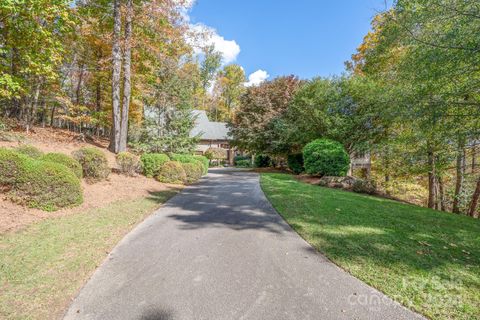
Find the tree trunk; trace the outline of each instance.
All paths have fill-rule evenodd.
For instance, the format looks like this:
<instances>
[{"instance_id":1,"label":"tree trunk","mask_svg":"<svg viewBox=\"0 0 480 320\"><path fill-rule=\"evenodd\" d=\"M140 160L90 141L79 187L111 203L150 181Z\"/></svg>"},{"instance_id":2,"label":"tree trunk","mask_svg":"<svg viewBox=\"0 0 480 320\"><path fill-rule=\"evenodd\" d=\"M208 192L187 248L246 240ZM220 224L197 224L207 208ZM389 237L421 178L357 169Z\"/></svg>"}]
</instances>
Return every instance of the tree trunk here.
<instances>
[{"instance_id":1,"label":"tree trunk","mask_svg":"<svg viewBox=\"0 0 480 320\"><path fill-rule=\"evenodd\" d=\"M51 113L50 126L52 129L54 125L54 121L55 115L56 107L57 106L53 105Z\"/></svg>"},{"instance_id":2,"label":"tree trunk","mask_svg":"<svg viewBox=\"0 0 480 320\"><path fill-rule=\"evenodd\" d=\"M33 120L35 116L37 109L39 96L41 84L41 80L38 80L35 90L34 96L32 101L30 110L27 110L26 117L26 132L29 133L31 125L33 124Z\"/></svg>"},{"instance_id":3,"label":"tree trunk","mask_svg":"<svg viewBox=\"0 0 480 320\"><path fill-rule=\"evenodd\" d=\"M120 120L121 116L120 103L120 88L121 66L120 36L121 28L121 21L120 0L113 0L114 20L113 41L112 52L112 131L109 148L112 152L117 153L119 152L120 144L120 133L121 125Z\"/></svg>"},{"instance_id":4,"label":"tree trunk","mask_svg":"<svg viewBox=\"0 0 480 320\"><path fill-rule=\"evenodd\" d=\"M78 80L75 95L76 93L76 104L78 105L80 104L81 86L83 81L84 71L84 66L83 62L80 66L80 73L78 77Z\"/></svg>"},{"instance_id":5,"label":"tree trunk","mask_svg":"<svg viewBox=\"0 0 480 320\"><path fill-rule=\"evenodd\" d=\"M476 145L473 145L472 150L472 155L471 168L471 172L474 173L476 168Z\"/></svg>"},{"instance_id":6,"label":"tree trunk","mask_svg":"<svg viewBox=\"0 0 480 320\"><path fill-rule=\"evenodd\" d=\"M440 175L437 180L438 180L440 206L440 208L442 211L446 211L445 195L443 178Z\"/></svg>"},{"instance_id":7,"label":"tree trunk","mask_svg":"<svg viewBox=\"0 0 480 320\"><path fill-rule=\"evenodd\" d=\"M432 208L433 209L435 205L435 174L436 176L435 169L435 156L433 150L430 149L428 152L428 163L429 167L428 178L428 187L429 191L428 202L428 208Z\"/></svg>"},{"instance_id":8,"label":"tree trunk","mask_svg":"<svg viewBox=\"0 0 480 320\"><path fill-rule=\"evenodd\" d=\"M472 197L472 199L470 203L468 215L472 217L476 217L476 208L477 208L480 196L480 176L477 181L476 188Z\"/></svg>"},{"instance_id":9,"label":"tree trunk","mask_svg":"<svg viewBox=\"0 0 480 320\"><path fill-rule=\"evenodd\" d=\"M452 212L458 214L460 213L459 202L460 194L463 188L464 175L465 169L465 160L464 162L465 155L464 142L460 140L458 147L457 153L456 170L456 181L454 197L453 202Z\"/></svg>"},{"instance_id":10,"label":"tree trunk","mask_svg":"<svg viewBox=\"0 0 480 320\"><path fill-rule=\"evenodd\" d=\"M125 151L127 147L128 126L129 114L129 108L131 96L131 52L132 30L133 2L133 0L127 0L127 6L125 22L125 39L124 62L123 68L124 72L123 95L123 105L121 119L120 141L119 148L119 152Z\"/></svg>"}]
</instances>

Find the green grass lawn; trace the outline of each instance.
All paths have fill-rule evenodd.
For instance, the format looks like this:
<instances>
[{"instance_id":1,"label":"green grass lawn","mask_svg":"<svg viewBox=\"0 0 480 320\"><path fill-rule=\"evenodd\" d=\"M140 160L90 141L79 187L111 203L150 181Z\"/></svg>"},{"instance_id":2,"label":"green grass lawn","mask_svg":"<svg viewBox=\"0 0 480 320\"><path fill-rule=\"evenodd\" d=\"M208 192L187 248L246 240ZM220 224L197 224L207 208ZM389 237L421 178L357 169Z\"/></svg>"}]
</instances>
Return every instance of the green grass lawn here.
<instances>
[{"instance_id":1,"label":"green grass lawn","mask_svg":"<svg viewBox=\"0 0 480 320\"><path fill-rule=\"evenodd\" d=\"M261 185L268 198L276 209L300 235L339 266L370 285L377 288L392 298L432 319L480 319L480 221L466 217L401 203L390 200L306 184L298 181L289 175L264 173L261 177Z\"/></svg>"},{"instance_id":2,"label":"green grass lawn","mask_svg":"<svg viewBox=\"0 0 480 320\"><path fill-rule=\"evenodd\" d=\"M52 319L59 318L79 289L106 257L108 253L123 236L161 204L177 192L173 191L153 193L150 197L127 201L116 202L105 207L63 217L48 219L35 224L20 232L0 235L0 319Z\"/></svg>"}]
</instances>

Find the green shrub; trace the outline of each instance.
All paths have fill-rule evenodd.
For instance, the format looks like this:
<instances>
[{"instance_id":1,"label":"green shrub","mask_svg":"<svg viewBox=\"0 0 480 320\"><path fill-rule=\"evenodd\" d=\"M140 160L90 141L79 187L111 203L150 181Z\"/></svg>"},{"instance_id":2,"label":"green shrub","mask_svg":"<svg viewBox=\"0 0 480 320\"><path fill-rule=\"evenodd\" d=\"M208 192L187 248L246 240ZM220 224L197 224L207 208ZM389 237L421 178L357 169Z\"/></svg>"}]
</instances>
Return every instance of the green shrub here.
<instances>
[{"instance_id":1,"label":"green shrub","mask_svg":"<svg viewBox=\"0 0 480 320\"><path fill-rule=\"evenodd\" d=\"M210 147L204 153L205 157L206 157L210 160L223 160L227 159L227 150L226 150L222 148L218 148Z\"/></svg>"},{"instance_id":2,"label":"green shrub","mask_svg":"<svg viewBox=\"0 0 480 320\"><path fill-rule=\"evenodd\" d=\"M133 176L139 171L140 167L140 162L138 156L128 152L120 152L116 157L116 161L119 167L121 173L125 174L126 175Z\"/></svg>"},{"instance_id":3,"label":"green shrub","mask_svg":"<svg viewBox=\"0 0 480 320\"><path fill-rule=\"evenodd\" d=\"M71 170L80 180L83 176L83 172L81 164L76 160L64 154L58 153L48 153L42 156L41 156L39 160L48 162L52 162L64 165L65 166Z\"/></svg>"},{"instance_id":4,"label":"green shrub","mask_svg":"<svg viewBox=\"0 0 480 320\"><path fill-rule=\"evenodd\" d=\"M292 154L288 155L287 159L287 163L290 170L295 174L299 174L303 172L304 171L304 167L303 154L299 153L301 154Z\"/></svg>"},{"instance_id":5,"label":"green shrub","mask_svg":"<svg viewBox=\"0 0 480 320\"><path fill-rule=\"evenodd\" d=\"M260 154L255 156L254 165L255 167L259 168L270 167L272 164L271 158L269 156Z\"/></svg>"},{"instance_id":6,"label":"green shrub","mask_svg":"<svg viewBox=\"0 0 480 320\"><path fill-rule=\"evenodd\" d=\"M361 179L356 179L353 184L352 189L353 191L358 193L375 194L376 192L376 185L375 181L371 180Z\"/></svg>"},{"instance_id":7,"label":"green shrub","mask_svg":"<svg viewBox=\"0 0 480 320\"><path fill-rule=\"evenodd\" d=\"M184 154L172 154L171 156L171 160L180 162L181 163L195 163L199 162L203 164L202 165L206 162L205 161L204 159L200 159L201 156L196 155ZM204 173L207 173L208 171L208 166L206 167L204 167Z\"/></svg>"},{"instance_id":8,"label":"green shrub","mask_svg":"<svg viewBox=\"0 0 480 320\"><path fill-rule=\"evenodd\" d=\"M243 168L247 168L251 167L251 162L252 161L244 159L246 160L237 160L236 163L236 167Z\"/></svg>"},{"instance_id":9,"label":"green shrub","mask_svg":"<svg viewBox=\"0 0 480 320\"><path fill-rule=\"evenodd\" d=\"M96 148L90 147L83 147L73 153L74 158L81 164L84 176L85 177L90 180L96 181L103 180L107 178L111 171L108 165L107 159L104 153Z\"/></svg>"},{"instance_id":10,"label":"green shrub","mask_svg":"<svg viewBox=\"0 0 480 320\"><path fill-rule=\"evenodd\" d=\"M12 187L17 181L19 176L22 175L25 170L26 162L32 159L13 150L4 148L0 148L0 186L5 187Z\"/></svg>"},{"instance_id":11,"label":"green shrub","mask_svg":"<svg viewBox=\"0 0 480 320\"><path fill-rule=\"evenodd\" d=\"M164 183L180 184L185 182L187 178L186 174L181 162L175 161L168 161L162 165L156 177L157 180Z\"/></svg>"},{"instance_id":12,"label":"green shrub","mask_svg":"<svg viewBox=\"0 0 480 320\"><path fill-rule=\"evenodd\" d=\"M188 183L192 183L197 181L202 177L203 171L203 167L202 163L198 162L194 163L183 163L181 164L184 170L186 175L186 180L184 180Z\"/></svg>"},{"instance_id":13,"label":"green shrub","mask_svg":"<svg viewBox=\"0 0 480 320\"><path fill-rule=\"evenodd\" d=\"M350 161L348 153L344 149L343 145L335 141L327 139L318 139L311 142L304 147L303 153L305 170L308 174L324 176L345 176L348 171Z\"/></svg>"},{"instance_id":14,"label":"green shrub","mask_svg":"<svg viewBox=\"0 0 480 320\"><path fill-rule=\"evenodd\" d=\"M71 170L61 164L30 159L26 162L25 170L19 177L14 189L10 192L10 196L14 201L31 207L49 211L53 211L62 208L81 204L83 201L82 191L80 181Z\"/></svg>"},{"instance_id":15,"label":"green shrub","mask_svg":"<svg viewBox=\"0 0 480 320\"><path fill-rule=\"evenodd\" d=\"M251 162L251 157L249 156L235 156L234 159L234 165L238 165L237 164L238 161L247 160Z\"/></svg>"},{"instance_id":16,"label":"green shrub","mask_svg":"<svg viewBox=\"0 0 480 320\"><path fill-rule=\"evenodd\" d=\"M167 155L158 153L146 153L141 156L140 160L142 165L143 173L145 176L149 177L153 177L157 175L162 165L169 161L170 161L170 159Z\"/></svg>"},{"instance_id":17,"label":"green shrub","mask_svg":"<svg viewBox=\"0 0 480 320\"><path fill-rule=\"evenodd\" d=\"M196 159L194 155L188 154L171 154L170 157L171 160L183 163L192 163L198 161L198 159Z\"/></svg>"},{"instance_id":18,"label":"green shrub","mask_svg":"<svg viewBox=\"0 0 480 320\"><path fill-rule=\"evenodd\" d=\"M14 149L17 151L17 152L25 155L35 159L39 159L43 154L44 153L37 148L31 145L22 145Z\"/></svg>"},{"instance_id":19,"label":"green shrub","mask_svg":"<svg viewBox=\"0 0 480 320\"><path fill-rule=\"evenodd\" d=\"M193 157L202 163L203 170L202 173L207 175L210 162L208 158L204 156L198 155L196 155Z\"/></svg>"}]
</instances>

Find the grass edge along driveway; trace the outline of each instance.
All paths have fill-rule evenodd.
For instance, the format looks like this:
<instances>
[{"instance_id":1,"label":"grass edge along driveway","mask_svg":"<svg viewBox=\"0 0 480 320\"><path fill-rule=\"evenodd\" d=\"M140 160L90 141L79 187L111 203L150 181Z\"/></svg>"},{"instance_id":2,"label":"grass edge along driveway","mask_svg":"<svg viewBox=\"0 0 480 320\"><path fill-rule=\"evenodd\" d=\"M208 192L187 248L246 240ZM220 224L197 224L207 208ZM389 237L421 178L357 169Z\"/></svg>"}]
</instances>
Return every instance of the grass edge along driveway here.
<instances>
[{"instance_id":1,"label":"grass edge along driveway","mask_svg":"<svg viewBox=\"0 0 480 320\"><path fill-rule=\"evenodd\" d=\"M300 182L290 175L266 173L261 175L261 186L267 197L274 207L293 228L306 240L335 263L356 277L383 292L395 300L416 311L432 319L480 319L480 233L480 221L469 218L385 199L334 189L325 188Z\"/></svg>"},{"instance_id":2,"label":"grass edge along driveway","mask_svg":"<svg viewBox=\"0 0 480 320\"><path fill-rule=\"evenodd\" d=\"M112 249L125 235L154 210L175 194L178 189L152 193L150 196L132 200L118 201L103 207L62 217L48 219L34 224L19 232L0 235L0 319L52 319L61 317L71 300Z\"/></svg>"}]
</instances>

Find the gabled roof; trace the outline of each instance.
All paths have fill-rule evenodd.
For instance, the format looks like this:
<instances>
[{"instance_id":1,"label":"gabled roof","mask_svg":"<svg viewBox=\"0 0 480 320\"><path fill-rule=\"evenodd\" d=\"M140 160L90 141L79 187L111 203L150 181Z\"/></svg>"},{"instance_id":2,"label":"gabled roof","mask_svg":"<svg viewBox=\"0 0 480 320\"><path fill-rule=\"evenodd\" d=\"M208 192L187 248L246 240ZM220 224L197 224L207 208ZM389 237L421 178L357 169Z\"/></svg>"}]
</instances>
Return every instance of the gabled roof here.
<instances>
[{"instance_id":1,"label":"gabled roof","mask_svg":"<svg viewBox=\"0 0 480 320\"><path fill-rule=\"evenodd\" d=\"M198 137L202 140L228 140L228 133L229 131L225 123L221 122L211 122L208 118L206 111L202 110L193 110L192 112L194 117L196 118L195 125L190 134L191 137Z\"/></svg>"}]
</instances>

